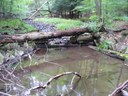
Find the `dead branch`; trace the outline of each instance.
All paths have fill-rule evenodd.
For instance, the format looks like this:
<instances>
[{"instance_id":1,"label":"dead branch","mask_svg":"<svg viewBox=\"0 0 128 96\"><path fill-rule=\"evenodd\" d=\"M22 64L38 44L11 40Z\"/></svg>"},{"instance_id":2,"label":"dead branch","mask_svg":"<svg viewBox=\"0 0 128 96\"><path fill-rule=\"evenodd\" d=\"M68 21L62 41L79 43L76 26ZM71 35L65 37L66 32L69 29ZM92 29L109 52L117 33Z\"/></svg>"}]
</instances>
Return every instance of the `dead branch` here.
<instances>
[{"instance_id":1,"label":"dead branch","mask_svg":"<svg viewBox=\"0 0 128 96\"><path fill-rule=\"evenodd\" d=\"M122 90L126 88L127 86L128 88L128 80L126 81L121 85L112 92L113 93L108 96L117 96L117 93L118 95L121 91Z\"/></svg>"},{"instance_id":2,"label":"dead branch","mask_svg":"<svg viewBox=\"0 0 128 96\"><path fill-rule=\"evenodd\" d=\"M73 74L79 77L80 78L82 77L76 72L64 72L66 73L59 74L49 79L46 83L47 84L41 85L43 86L38 86L30 89L31 92L31 90L42 89L46 89L49 84L50 86L50 83L54 80L56 80L61 77L65 75Z\"/></svg>"},{"instance_id":3,"label":"dead branch","mask_svg":"<svg viewBox=\"0 0 128 96\"><path fill-rule=\"evenodd\" d=\"M29 17L30 19L41 10L44 5L45 4L49 1L48 0L44 2L45 3L41 5L33 14Z\"/></svg>"},{"instance_id":4,"label":"dead branch","mask_svg":"<svg viewBox=\"0 0 128 96\"><path fill-rule=\"evenodd\" d=\"M26 50L22 55L16 56L13 58L11 58L5 61L1 64L0 63L0 67L4 68L7 67L5 68L9 68L14 64L16 64L23 60L34 53L36 50L34 49L28 49L30 50Z\"/></svg>"}]
</instances>

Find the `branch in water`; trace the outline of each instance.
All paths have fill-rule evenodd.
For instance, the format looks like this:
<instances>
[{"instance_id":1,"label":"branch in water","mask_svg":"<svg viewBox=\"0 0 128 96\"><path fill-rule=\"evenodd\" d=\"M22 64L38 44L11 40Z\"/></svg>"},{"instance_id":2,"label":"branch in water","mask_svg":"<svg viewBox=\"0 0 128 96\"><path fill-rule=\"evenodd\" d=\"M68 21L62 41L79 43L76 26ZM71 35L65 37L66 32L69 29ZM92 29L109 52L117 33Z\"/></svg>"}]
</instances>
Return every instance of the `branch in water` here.
<instances>
[{"instance_id":1,"label":"branch in water","mask_svg":"<svg viewBox=\"0 0 128 96\"><path fill-rule=\"evenodd\" d=\"M80 76L77 72L64 72L66 73L59 74L49 79L46 83L47 84L41 85L43 86L39 86L29 89L31 90L29 91L34 90L42 88L40 89L46 89L47 86L51 84L52 81L57 79L65 75L68 75L73 74L79 77L80 78L81 78L81 74Z\"/></svg>"},{"instance_id":2,"label":"branch in water","mask_svg":"<svg viewBox=\"0 0 128 96\"><path fill-rule=\"evenodd\" d=\"M128 80L126 81L120 86L113 91L112 94L108 95L111 96L116 96L121 93L122 90L128 87Z\"/></svg>"}]
</instances>

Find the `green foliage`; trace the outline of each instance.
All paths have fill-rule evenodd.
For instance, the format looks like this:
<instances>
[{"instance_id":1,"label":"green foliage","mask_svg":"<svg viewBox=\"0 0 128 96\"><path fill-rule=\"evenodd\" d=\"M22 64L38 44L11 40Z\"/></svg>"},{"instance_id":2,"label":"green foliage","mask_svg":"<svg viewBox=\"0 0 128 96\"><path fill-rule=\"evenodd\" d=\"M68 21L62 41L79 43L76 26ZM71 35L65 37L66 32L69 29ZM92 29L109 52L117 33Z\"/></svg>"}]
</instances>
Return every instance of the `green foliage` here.
<instances>
[{"instance_id":1,"label":"green foliage","mask_svg":"<svg viewBox=\"0 0 128 96\"><path fill-rule=\"evenodd\" d=\"M104 20L105 24L108 28L112 28L113 26L113 20L111 16L107 16L103 18L105 19Z\"/></svg>"},{"instance_id":2,"label":"green foliage","mask_svg":"<svg viewBox=\"0 0 128 96\"><path fill-rule=\"evenodd\" d=\"M99 19L100 18L96 15L91 15L93 16L90 16L89 20L92 21L98 21Z\"/></svg>"},{"instance_id":3,"label":"green foliage","mask_svg":"<svg viewBox=\"0 0 128 96\"><path fill-rule=\"evenodd\" d=\"M88 23L88 27L91 31L95 32L99 32L99 29L96 22L90 22Z\"/></svg>"},{"instance_id":4,"label":"green foliage","mask_svg":"<svg viewBox=\"0 0 128 96\"><path fill-rule=\"evenodd\" d=\"M35 30L35 28L27 24L23 21L19 19L2 19L4 20L0 20L0 33L6 33L4 32L11 34L18 33L16 32L20 33L29 32L33 30Z\"/></svg>"},{"instance_id":5,"label":"green foliage","mask_svg":"<svg viewBox=\"0 0 128 96\"><path fill-rule=\"evenodd\" d=\"M93 21L95 22L92 21L90 22L84 23L82 27L85 27L83 28L88 27L89 29L90 30L93 32L99 32L99 31L101 27L102 23L100 23Z\"/></svg>"},{"instance_id":6,"label":"green foliage","mask_svg":"<svg viewBox=\"0 0 128 96\"><path fill-rule=\"evenodd\" d=\"M103 10L102 8L103 12L104 19L106 26L111 26L113 21L116 20L125 20L123 21L128 20L127 12L128 13L127 7L128 3L127 0L103 0L102 7L103 5Z\"/></svg>"},{"instance_id":7,"label":"green foliage","mask_svg":"<svg viewBox=\"0 0 128 96\"><path fill-rule=\"evenodd\" d=\"M109 49L110 47L111 41L107 40L103 40L105 41L102 41L101 45L100 43L98 47L100 49Z\"/></svg>"},{"instance_id":8,"label":"green foliage","mask_svg":"<svg viewBox=\"0 0 128 96\"><path fill-rule=\"evenodd\" d=\"M103 3L105 13L110 14L111 14L112 17L117 15L118 16L122 16L127 15L128 12L127 7L128 3L127 0L104 0Z\"/></svg>"},{"instance_id":9,"label":"green foliage","mask_svg":"<svg viewBox=\"0 0 128 96\"><path fill-rule=\"evenodd\" d=\"M52 7L52 10L57 11L69 10L73 10L78 4L81 4L79 3L83 0L55 0Z\"/></svg>"},{"instance_id":10,"label":"green foliage","mask_svg":"<svg viewBox=\"0 0 128 96\"><path fill-rule=\"evenodd\" d=\"M124 21L128 21L128 16L124 16L120 17L116 16L118 17L113 17L113 20L117 20Z\"/></svg>"},{"instance_id":11,"label":"green foliage","mask_svg":"<svg viewBox=\"0 0 128 96\"><path fill-rule=\"evenodd\" d=\"M126 60L128 60L128 54L124 54L116 51L111 50L107 50L103 49L105 50L100 50L103 51L114 54Z\"/></svg>"},{"instance_id":12,"label":"green foliage","mask_svg":"<svg viewBox=\"0 0 128 96\"><path fill-rule=\"evenodd\" d=\"M79 11L75 10L75 7L79 5L80 5L80 4L82 0L55 0L53 4L52 5L52 6L51 10L56 13L57 13L58 17L62 16L60 17L64 18L78 18L80 14L79 15Z\"/></svg>"},{"instance_id":13,"label":"green foliage","mask_svg":"<svg viewBox=\"0 0 128 96\"><path fill-rule=\"evenodd\" d=\"M128 20L128 15L127 17L128 9L127 11L128 7L127 8L128 4L127 0L122 0L124 1L120 0L102 0L102 3L100 0L83 0L79 5L75 7L75 10L80 11L83 15L84 13L87 19L87 16L90 20L94 22L95 20L97 23L98 18L99 20L98 12L99 10L97 8L97 3L100 3L101 2L102 6L102 14L104 21L104 22L106 25L107 26L111 26L111 25L114 19L115 20ZM83 22L83 19L82 20Z\"/></svg>"},{"instance_id":14,"label":"green foliage","mask_svg":"<svg viewBox=\"0 0 128 96\"><path fill-rule=\"evenodd\" d=\"M36 19L34 20L36 21L40 21L45 23L54 24L56 25L57 29L62 30L73 28L79 27L84 23L78 20L65 19L59 18L38 18Z\"/></svg>"},{"instance_id":15,"label":"green foliage","mask_svg":"<svg viewBox=\"0 0 128 96\"><path fill-rule=\"evenodd\" d=\"M25 15L28 13L29 9L29 4L31 4L33 0L1 0L0 3L0 17L3 18L18 17L20 16L21 17L27 16Z\"/></svg>"},{"instance_id":16,"label":"green foliage","mask_svg":"<svg viewBox=\"0 0 128 96\"><path fill-rule=\"evenodd\" d=\"M89 21L89 18L85 17L83 17L79 19L80 21L85 22Z\"/></svg>"},{"instance_id":17,"label":"green foliage","mask_svg":"<svg viewBox=\"0 0 128 96\"><path fill-rule=\"evenodd\" d=\"M82 0L81 3L82 4L80 4L73 9L76 10L77 10L83 13L92 13L95 9L95 7L94 0Z\"/></svg>"}]
</instances>

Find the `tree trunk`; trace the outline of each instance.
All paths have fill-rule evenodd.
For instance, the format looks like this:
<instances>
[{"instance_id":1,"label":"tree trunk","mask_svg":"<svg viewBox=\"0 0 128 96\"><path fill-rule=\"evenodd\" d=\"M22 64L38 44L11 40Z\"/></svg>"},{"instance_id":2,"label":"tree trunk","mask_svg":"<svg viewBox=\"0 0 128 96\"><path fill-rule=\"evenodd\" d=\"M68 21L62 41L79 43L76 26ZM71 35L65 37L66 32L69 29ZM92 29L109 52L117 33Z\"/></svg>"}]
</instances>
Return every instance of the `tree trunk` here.
<instances>
[{"instance_id":1,"label":"tree trunk","mask_svg":"<svg viewBox=\"0 0 128 96\"><path fill-rule=\"evenodd\" d=\"M102 22L102 0L95 0L96 10L97 10L97 14L99 17L99 21Z\"/></svg>"},{"instance_id":2,"label":"tree trunk","mask_svg":"<svg viewBox=\"0 0 128 96\"><path fill-rule=\"evenodd\" d=\"M10 0L10 5L9 16L10 18L12 15L13 6L12 8L13 5L13 0Z\"/></svg>"},{"instance_id":3,"label":"tree trunk","mask_svg":"<svg viewBox=\"0 0 128 96\"><path fill-rule=\"evenodd\" d=\"M43 33L45 32L35 32L23 34L9 35L0 35L0 41L1 45L3 43L10 43L19 42L23 42L28 40L28 41L43 40L54 38L56 38L64 36L69 36L78 35L82 34L86 32L92 32L87 28L82 28L80 29L81 28L77 29L67 30L52 32Z\"/></svg>"}]
</instances>

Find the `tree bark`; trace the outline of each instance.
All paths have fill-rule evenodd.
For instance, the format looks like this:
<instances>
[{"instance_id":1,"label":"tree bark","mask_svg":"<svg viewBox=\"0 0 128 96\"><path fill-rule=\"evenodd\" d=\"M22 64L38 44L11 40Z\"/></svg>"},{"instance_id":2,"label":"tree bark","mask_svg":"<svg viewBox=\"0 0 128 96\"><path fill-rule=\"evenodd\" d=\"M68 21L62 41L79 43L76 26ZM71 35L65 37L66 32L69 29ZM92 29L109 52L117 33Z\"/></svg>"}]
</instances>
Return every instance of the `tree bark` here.
<instances>
[{"instance_id":1,"label":"tree bark","mask_svg":"<svg viewBox=\"0 0 128 96\"><path fill-rule=\"evenodd\" d=\"M48 33L42 32L35 32L23 34L9 35L0 35L0 44L5 43L11 43L18 42L31 41L40 40L44 40L54 38L58 38L64 36L69 36L78 35L82 34L86 32L90 32L91 31L87 28L80 28L82 29L77 29L67 30L52 32L46 32Z\"/></svg>"},{"instance_id":2,"label":"tree bark","mask_svg":"<svg viewBox=\"0 0 128 96\"><path fill-rule=\"evenodd\" d=\"M60 31L50 32L45 33L47 32L34 32L22 34L8 35L0 35L0 44L9 43L19 42L32 41L37 41L39 40L43 41L41 40L47 41L48 39L55 38L59 38L65 36L74 36L78 37L80 35L84 33L92 33L92 31L87 28L81 28L77 29L63 30ZM108 32L110 31L115 32L119 32L125 30L127 30L127 28L125 28L118 30L112 30L104 28L104 32ZM96 36L95 35L96 35L98 36L98 39L99 37L100 36L96 34L91 34L91 39L93 36L93 39L96 39ZM84 38L84 39L87 38L88 40L87 36L85 37ZM78 40L79 42L79 39Z\"/></svg>"}]
</instances>

